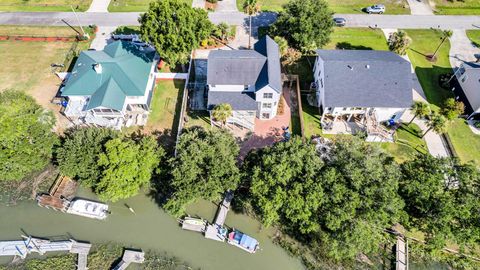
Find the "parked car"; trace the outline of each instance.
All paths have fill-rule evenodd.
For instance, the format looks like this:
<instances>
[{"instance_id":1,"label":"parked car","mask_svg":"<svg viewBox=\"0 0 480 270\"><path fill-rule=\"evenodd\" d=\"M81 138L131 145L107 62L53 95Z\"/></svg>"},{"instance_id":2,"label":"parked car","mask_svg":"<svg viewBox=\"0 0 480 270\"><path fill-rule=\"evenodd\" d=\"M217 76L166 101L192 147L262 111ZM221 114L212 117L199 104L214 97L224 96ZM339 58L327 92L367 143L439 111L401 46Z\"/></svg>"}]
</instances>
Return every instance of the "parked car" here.
<instances>
[{"instance_id":1,"label":"parked car","mask_svg":"<svg viewBox=\"0 0 480 270\"><path fill-rule=\"evenodd\" d=\"M344 18L335 18L333 19L335 24L337 25L335 26L345 26L346 24L346 19Z\"/></svg>"},{"instance_id":2,"label":"parked car","mask_svg":"<svg viewBox=\"0 0 480 270\"><path fill-rule=\"evenodd\" d=\"M385 6L382 4L377 4L366 8L366 12L369 14L381 14L385 12Z\"/></svg>"}]
</instances>

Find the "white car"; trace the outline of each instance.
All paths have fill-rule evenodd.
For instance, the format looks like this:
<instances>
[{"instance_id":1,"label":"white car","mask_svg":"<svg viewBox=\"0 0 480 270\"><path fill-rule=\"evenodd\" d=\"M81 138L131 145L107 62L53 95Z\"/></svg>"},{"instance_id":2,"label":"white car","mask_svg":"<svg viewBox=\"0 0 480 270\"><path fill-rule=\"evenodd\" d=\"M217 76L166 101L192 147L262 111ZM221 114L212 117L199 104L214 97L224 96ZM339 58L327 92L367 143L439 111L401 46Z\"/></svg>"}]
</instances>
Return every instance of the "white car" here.
<instances>
[{"instance_id":1,"label":"white car","mask_svg":"<svg viewBox=\"0 0 480 270\"><path fill-rule=\"evenodd\" d=\"M377 4L366 8L366 12L369 14L383 14L385 11L385 6L382 4Z\"/></svg>"}]
</instances>

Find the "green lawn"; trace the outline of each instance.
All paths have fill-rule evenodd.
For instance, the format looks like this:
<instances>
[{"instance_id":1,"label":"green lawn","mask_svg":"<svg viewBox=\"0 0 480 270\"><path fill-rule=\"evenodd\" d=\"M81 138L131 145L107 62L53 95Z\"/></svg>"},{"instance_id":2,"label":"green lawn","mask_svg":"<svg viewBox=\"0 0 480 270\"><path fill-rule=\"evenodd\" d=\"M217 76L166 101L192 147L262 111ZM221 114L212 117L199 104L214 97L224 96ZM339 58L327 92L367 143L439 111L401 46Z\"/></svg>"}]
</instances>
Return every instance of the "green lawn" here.
<instances>
[{"instance_id":1,"label":"green lawn","mask_svg":"<svg viewBox=\"0 0 480 270\"><path fill-rule=\"evenodd\" d=\"M473 161L478 165L480 165L480 135L477 135L472 132L466 123L464 119L455 119L450 125L448 129L448 134L452 143L453 143L455 150L459 157L463 162Z\"/></svg>"},{"instance_id":2,"label":"green lawn","mask_svg":"<svg viewBox=\"0 0 480 270\"><path fill-rule=\"evenodd\" d=\"M480 15L480 0L464 0L460 1L440 0L432 0L434 8L435 13L441 15Z\"/></svg>"},{"instance_id":3,"label":"green lawn","mask_svg":"<svg viewBox=\"0 0 480 270\"><path fill-rule=\"evenodd\" d=\"M185 83L184 80L160 80L157 84L154 90L151 106L151 110L146 127L147 130L152 132L159 131L169 134L171 131L173 135L177 132L176 127L180 113L182 98Z\"/></svg>"},{"instance_id":4,"label":"green lawn","mask_svg":"<svg viewBox=\"0 0 480 270\"><path fill-rule=\"evenodd\" d=\"M75 10L80 12L85 11L88 9L92 1L93 0L0 0L0 11L34 11L32 12L41 11L71 11L71 6L75 7Z\"/></svg>"},{"instance_id":5,"label":"green lawn","mask_svg":"<svg viewBox=\"0 0 480 270\"><path fill-rule=\"evenodd\" d=\"M332 10L336 13L363 13L362 8L376 4L380 2L373 0L327 0ZM381 4L385 4L386 8L386 14L409 14L410 10L405 0L384 0ZM262 10L267 11L282 11L282 5L288 2L288 0L258 0ZM244 0L237 0L237 8L241 11L243 10L243 6Z\"/></svg>"},{"instance_id":6,"label":"green lawn","mask_svg":"<svg viewBox=\"0 0 480 270\"><path fill-rule=\"evenodd\" d=\"M440 43L441 39L441 35L440 31L434 30L406 30L407 34L412 38L412 43L408 51L408 55L414 67L421 85L425 93L428 102L432 104L435 109L441 106L444 100L453 96L451 92L440 87L438 81L439 75L453 72L452 71L448 57L450 48L450 44L448 40L442 46L437 55L437 62L430 62L425 56L432 54Z\"/></svg>"},{"instance_id":7,"label":"green lawn","mask_svg":"<svg viewBox=\"0 0 480 270\"><path fill-rule=\"evenodd\" d=\"M331 41L327 45L322 48L327 49L350 49L373 50L388 50L388 47L386 39L383 33L380 29L360 28L346 28L336 27L333 34L331 36Z\"/></svg>"},{"instance_id":8,"label":"green lawn","mask_svg":"<svg viewBox=\"0 0 480 270\"><path fill-rule=\"evenodd\" d=\"M108 8L109 12L140 12L145 11L148 9L149 3L153 1L154 0L111 0L111 1ZM178 1L184 2L191 6L193 0L180 0Z\"/></svg>"},{"instance_id":9,"label":"green lawn","mask_svg":"<svg viewBox=\"0 0 480 270\"><path fill-rule=\"evenodd\" d=\"M320 122L321 118L321 116L319 113L319 109L316 107L310 106L306 100L307 96L306 95L302 95L302 104L304 124L305 132L305 136L306 138L310 138L315 135L323 135Z\"/></svg>"},{"instance_id":10,"label":"green lawn","mask_svg":"<svg viewBox=\"0 0 480 270\"><path fill-rule=\"evenodd\" d=\"M401 163L413 157L417 153L427 153L428 150L425 141L421 138L422 132L420 128L415 124L413 123L409 125L403 124L397 129L396 134L396 143L382 143L381 147L394 156L396 161Z\"/></svg>"},{"instance_id":11,"label":"green lawn","mask_svg":"<svg viewBox=\"0 0 480 270\"><path fill-rule=\"evenodd\" d=\"M480 47L480 30L468 30L466 31L467 35L472 42L475 46Z\"/></svg>"},{"instance_id":12,"label":"green lawn","mask_svg":"<svg viewBox=\"0 0 480 270\"><path fill-rule=\"evenodd\" d=\"M198 126L202 127L206 129L210 129L212 127L210 123L210 117L208 111L188 111L187 114L187 120L184 125L185 128L194 127L194 126Z\"/></svg>"}]
</instances>

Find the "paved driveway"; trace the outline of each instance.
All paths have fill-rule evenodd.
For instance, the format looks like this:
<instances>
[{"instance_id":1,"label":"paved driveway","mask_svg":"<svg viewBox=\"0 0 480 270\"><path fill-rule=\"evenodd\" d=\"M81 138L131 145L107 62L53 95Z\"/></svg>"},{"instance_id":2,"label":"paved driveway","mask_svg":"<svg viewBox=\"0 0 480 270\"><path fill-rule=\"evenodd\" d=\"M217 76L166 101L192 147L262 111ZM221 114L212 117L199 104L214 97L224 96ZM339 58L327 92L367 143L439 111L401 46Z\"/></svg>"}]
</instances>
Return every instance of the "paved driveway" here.
<instances>
[{"instance_id":1,"label":"paved driveway","mask_svg":"<svg viewBox=\"0 0 480 270\"><path fill-rule=\"evenodd\" d=\"M480 53L480 48L474 46L470 40L467 36L465 30L455 29L451 38L450 39L450 44L451 44L449 56L450 61L452 68L459 67L461 63L466 62L472 62L476 60L475 55Z\"/></svg>"}]
</instances>

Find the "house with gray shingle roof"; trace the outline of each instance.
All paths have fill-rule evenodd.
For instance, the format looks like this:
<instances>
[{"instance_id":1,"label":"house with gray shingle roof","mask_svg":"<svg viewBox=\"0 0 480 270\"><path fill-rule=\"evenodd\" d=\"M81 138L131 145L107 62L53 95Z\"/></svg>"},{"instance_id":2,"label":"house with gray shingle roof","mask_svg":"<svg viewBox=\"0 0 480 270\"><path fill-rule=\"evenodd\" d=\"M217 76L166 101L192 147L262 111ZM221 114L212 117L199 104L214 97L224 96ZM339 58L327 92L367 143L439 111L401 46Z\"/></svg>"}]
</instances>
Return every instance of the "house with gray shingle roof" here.
<instances>
[{"instance_id":1,"label":"house with gray shingle roof","mask_svg":"<svg viewBox=\"0 0 480 270\"><path fill-rule=\"evenodd\" d=\"M411 66L409 62L393 52L385 51L361 50L317 50L317 56L314 68L314 82L315 94L314 103L319 107L322 114L321 123L324 133L354 133L359 130L367 131L368 136L367 140L374 141L391 141L394 128L390 129L383 128L386 125L395 126L399 121L405 111L413 104Z\"/></svg>"},{"instance_id":2,"label":"house with gray shingle roof","mask_svg":"<svg viewBox=\"0 0 480 270\"><path fill-rule=\"evenodd\" d=\"M74 123L117 128L134 125L145 125L148 116L155 79L154 74L156 59L154 50L140 47L130 42L122 41L117 41L108 45L101 51L83 51L79 56L64 86L61 90L61 95L69 100L63 113Z\"/></svg>"},{"instance_id":3,"label":"house with gray shingle roof","mask_svg":"<svg viewBox=\"0 0 480 270\"><path fill-rule=\"evenodd\" d=\"M469 115L468 120L473 118L478 119L480 116L480 64L470 62L466 62L462 63L455 73L456 80L454 83L454 92L458 97L465 105L465 112Z\"/></svg>"},{"instance_id":4,"label":"house with gray shingle roof","mask_svg":"<svg viewBox=\"0 0 480 270\"><path fill-rule=\"evenodd\" d=\"M282 91L279 47L270 37L266 36L256 43L253 50L218 50L210 52L208 59L207 70L208 102L207 108L210 112L217 105L223 103L227 103L231 105L233 110L233 115L227 121L227 123L241 126L249 129L254 129L255 118L266 120L276 117L278 105Z\"/></svg>"}]
</instances>

